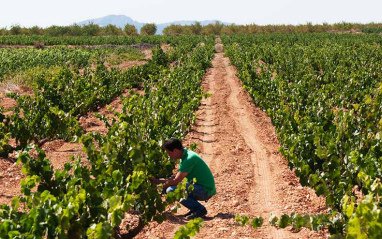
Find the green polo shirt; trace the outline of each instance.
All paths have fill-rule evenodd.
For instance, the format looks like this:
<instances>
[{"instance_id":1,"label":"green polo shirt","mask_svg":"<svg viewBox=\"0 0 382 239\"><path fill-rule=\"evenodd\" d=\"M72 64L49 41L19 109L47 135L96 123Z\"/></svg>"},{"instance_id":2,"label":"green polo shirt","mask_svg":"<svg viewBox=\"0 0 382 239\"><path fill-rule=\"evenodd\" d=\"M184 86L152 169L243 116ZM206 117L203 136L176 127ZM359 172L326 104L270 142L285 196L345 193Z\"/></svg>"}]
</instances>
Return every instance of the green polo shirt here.
<instances>
[{"instance_id":1,"label":"green polo shirt","mask_svg":"<svg viewBox=\"0 0 382 239\"><path fill-rule=\"evenodd\" d=\"M195 177L196 181L196 184L203 186L204 190L207 191L208 195L211 196L216 194L215 182L212 173L207 165L204 161L199 155L192 151L184 148L181 160L180 158L179 172L184 172L188 173L186 177L188 182L192 182Z\"/></svg>"}]
</instances>

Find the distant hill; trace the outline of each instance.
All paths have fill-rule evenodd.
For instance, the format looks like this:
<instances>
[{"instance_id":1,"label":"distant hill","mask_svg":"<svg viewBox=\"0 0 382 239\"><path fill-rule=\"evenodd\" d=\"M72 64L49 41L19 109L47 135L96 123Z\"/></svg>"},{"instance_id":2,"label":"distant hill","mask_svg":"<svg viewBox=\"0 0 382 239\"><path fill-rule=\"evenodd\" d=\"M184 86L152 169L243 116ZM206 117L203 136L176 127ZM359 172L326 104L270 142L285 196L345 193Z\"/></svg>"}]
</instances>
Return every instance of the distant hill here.
<instances>
[{"instance_id":1,"label":"distant hill","mask_svg":"<svg viewBox=\"0 0 382 239\"><path fill-rule=\"evenodd\" d=\"M91 23L96 24L100 26L106 26L110 24L114 25L123 29L126 24L134 25L137 29L139 33L141 28L141 27L147 23L142 23L135 21L131 18L127 16L123 15L109 15L104 17L93 19L91 19L75 23L78 25L85 25ZM168 26L175 24L184 25L191 25L198 21L173 21L175 22L170 22L166 23L158 24L155 23L157 27L157 32L155 33L161 35L163 31L163 29L167 27ZM208 20L204 21L199 21L201 24L203 26L217 22L219 20ZM226 25L230 25L233 23L230 23L220 22Z\"/></svg>"}]
</instances>

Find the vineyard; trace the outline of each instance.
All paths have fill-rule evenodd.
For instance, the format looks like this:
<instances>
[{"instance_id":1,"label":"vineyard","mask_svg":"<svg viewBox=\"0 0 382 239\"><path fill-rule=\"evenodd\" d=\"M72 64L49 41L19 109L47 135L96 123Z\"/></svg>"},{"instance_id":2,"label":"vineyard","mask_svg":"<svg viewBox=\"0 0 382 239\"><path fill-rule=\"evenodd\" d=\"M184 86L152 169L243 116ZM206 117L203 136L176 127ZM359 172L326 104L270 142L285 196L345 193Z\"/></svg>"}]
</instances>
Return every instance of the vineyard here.
<instances>
[{"instance_id":1,"label":"vineyard","mask_svg":"<svg viewBox=\"0 0 382 239\"><path fill-rule=\"evenodd\" d=\"M1 216L1 237L21 238L46 236L53 237L84 238L104 238L114 235L114 228L120 225L125 213L131 209L139 213L140 224L153 220L162 221L165 206L180 196L168 194L166 202L162 203L160 190L156 188L146 179L151 176L167 176L174 166L162 155L159 143L172 136L182 138L193 121L194 111L199 104L202 97L200 81L213 55L213 39L196 39L192 42L188 39L169 55L165 54L161 48L154 49L152 59L147 64L122 72L116 69L109 71L100 63L95 70L85 69L83 76L75 69L63 68L55 78L45 79L43 75L37 79L37 85L33 97L28 95L7 94L18 102L10 117L1 113L2 124L1 131L1 154L6 157L13 150L21 150L18 156L18 163L22 163L22 171L26 176L21 183L22 196L13 198L10 205L2 205ZM145 94L138 94L131 91L129 97L123 100L123 111L111 120L103 119L110 130L105 137L98 134L87 134L79 125L77 117L108 103L121 93L124 88L140 87L145 90ZM37 145L41 145L43 141L55 139L82 142L86 149L88 165L84 165L81 158L73 159L71 163L66 163L63 170L54 170L44 152L36 146L29 146L33 142ZM170 70L169 65L171 59L176 58L175 66ZM206 41L204 46L195 46L201 41ZM15 140L15 145L10 144L10 139ZM186 91L188 94L178 94Z\"/></svg>"},{"instance_id":2,"label":"vineyard","mask_svg":"<svg viewBox=\"0 0 382 239\"><path fill-rule=\"evenodd\" d=\"M346 231L349 238L378 237L382 232L382 224L380 224L380 215L381 163L382 155L380 134L382 125L381 114L382 101L381 82L382 74L380 36L369 37L348 35L269 35L267 36L242 36L224 37L227 54L237 69L245 88L253 98L254 103L267 112L276 128L281 148L281 153L288 159L289 165L300 179L301 185L314 188L317 194L326 196L326 204L332 213L333 221L330 225L330 233L339 234Z\"/></svg>"},{"instance_id":3,"label":"vineyard","mask_svg":"<svg viewBox=\"0 0 382 239\"><path fill-rule=\"evenodd\" d=\"M322 34L270 34L266 35L223 35L216 39L212 36L60 37L32 36L0 36L0 44L9 46L0 49L0 84L21 75L30 77L25 81L31 93L9 92L0 99L0 162L15 161L23 174L20 184L21 193L0 206L0 238L124 238L152 236L186 238L200 230L201 220L191 221L180 230L169 210L176 214L174 203L185 195L185 183L172 193L163 196L161 187L151 184L148 178L170 177L176 166L161 150L161 144L169 137L181 138L202 155L211 166L217 180L218 194L208 203L217 216L204 222L211 232L201 230L200 237L295 237L323 237L329 233L335 238L378 238L382 233L380 213L381 167L382 53L380 35ZM43 149L44 145L59 140L82 145L84 157L77 155L63 160L63 168L56 169ZM94 132L83 127L81 120L92 112L105 126L105 132ZM109 109L113 116L106 116L96 112L112 103L120 98L120 110ZM143 53L132 45L143 43L151 45L152 58L146 60ZM145 63L126 69L117 66L123 62L133 60ZM235 90L232 79L237 76L245 91ZM8 108L1 107L5 99L13 101L15 106ZM222 72L230 64L237 69L236 76L232 71ZM288 207L295 199L305 205ZM136 217L135 223L126 223L126 217ZM226 53L219 53L220 38ZM44 42L44 47L36 50L36 42ZM286 192L291 194L289 201L282 201ZM263 121L256 131L253 121ZM245 101L244 94L248 94L252 99ZM227 79L230 85L217 81ZM209 79L210 74L217 74L216 78ZM248 209L240 208L241 204L248 205ZM239 234L229 234L234 228ZM225 224L215 218L228 220ZM250 223L253 228L241 227ZM280 187L289 188L282 193ZM253 113L256 106L262 109ZM228 106L224 112L218 109ZM311 235L310 230L320 232Z\"/></svg>"}]
</instances>

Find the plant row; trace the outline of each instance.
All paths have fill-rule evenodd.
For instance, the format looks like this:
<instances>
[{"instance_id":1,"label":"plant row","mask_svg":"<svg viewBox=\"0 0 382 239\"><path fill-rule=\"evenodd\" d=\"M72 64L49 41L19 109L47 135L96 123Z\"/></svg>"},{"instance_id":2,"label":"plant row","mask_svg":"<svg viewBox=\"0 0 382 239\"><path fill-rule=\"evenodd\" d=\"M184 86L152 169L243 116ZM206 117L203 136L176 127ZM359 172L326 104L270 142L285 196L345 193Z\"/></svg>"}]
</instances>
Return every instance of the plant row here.
<instances>
[{"instance_id":1,"label":"plant row","mask_svg":"<svg viewBox=\"0 0 382 239\"><path fill-rule=\"evenodd\" d=\"M106 45L129 45L143 43L147 43L157 45L159 45L164 42L171 44L178 42L192 42L196 44L204 40L207 37L199 36L182 36L178 37L170 36L162 36L158 35L154 36L57 36L59 37L34 35L30 36L22 35L11 35L7 36L0 36L0 44L5 45L28 45L32 46L36 44L36 42L42 43L46 46L55 45Z\"/></svg>"},{"instance_id":2,"label":"plant row","mask_svg":"<svg viewBox=\"0 0 382 239\"><path fill-rule=\"evenodd\" d=\"M52 48L39 49L27 48L0 48L0 79L8 75L13 75L21 71L25 71L32 68L39 67L48 68L54 66L65 66L75 68L83 68L99 61L107 61L113 55L121 56L129 54L137 58L140 54L138 51L128 47L123 47L113 48L109 47L89 48L77 48L56 47Z\"/></svg>"},{"instance_id":3,"label":"plant row","mask_svg":"<svg viewBox=\"0 0 382 239\"><path fill-rule=\"evenodd\" d=\"M244 86L253 98L254 103L267 112L276 128L281 147L280 151L288 160L291 167L299 177L302 185L314 188L319 196L325 196L328 207L342 214L342 223L338 223L332 233L352 233L357 229L362 235L375 236L382 230L382 224L378 223L380 203L379 192L382 169L381 127L382 85L380 80L382 76L381 67L382 52L379 47L380 37L360 36L343 35L332 38L325 34L323 35L312 35L237 36L222 38L226 45L227 54L238 70L238 76L242 79ZM360 202L357 208L363 208L367 205L374 205L370 212L358 211L354 203L359 194L368 196L357 198ZM350 223L358 220L358 226Z\"/></svg>"},{"instance_id":4,"label":"plant row","mask_svg":"<svg viewBox=\"0 0 382 239\"><path fill-rule=\"evenodd\" d=\"M166 200L162 201L162 190L149 182L148 177L161 177L168 176L174 168L174 164L160 150L161 142L170 137L183 137L195 119L194 112L199 105L203 95L201 81L212 58L214 50L213 45L196 46L189 53L189 57L170 70L166 67L162 67L159 73L142 79L145 94L130 92L130 96L122 99L123 109L121 113L115 112L115 119L109 119L99 116L107 124L108 132L106 136L102 136L98 133L89 133L81 136L80 141L84 144L87 166L83 164L84 160L79 157L66 164L63 170L54 170L44 152L37 147L28 147L18 155L18 162L22 163L26 178L21 182L23 196L13 198L11 205L2 205L0 211L0 238L107 238L119 236L119 227L126 212L139 217L139 227L152 220L160 222L164 220L166 206L183 196L185 191L185 182L175 193L166 195ZM130 231L129 237L137 232L129 223L126 229ZM158 55L164 56L160 50ZM161 62L166 61L162 57ZM60 91L56 87L56 93ZM65 86L70 88L71 84Z\"/></svg>"}]
</instances>

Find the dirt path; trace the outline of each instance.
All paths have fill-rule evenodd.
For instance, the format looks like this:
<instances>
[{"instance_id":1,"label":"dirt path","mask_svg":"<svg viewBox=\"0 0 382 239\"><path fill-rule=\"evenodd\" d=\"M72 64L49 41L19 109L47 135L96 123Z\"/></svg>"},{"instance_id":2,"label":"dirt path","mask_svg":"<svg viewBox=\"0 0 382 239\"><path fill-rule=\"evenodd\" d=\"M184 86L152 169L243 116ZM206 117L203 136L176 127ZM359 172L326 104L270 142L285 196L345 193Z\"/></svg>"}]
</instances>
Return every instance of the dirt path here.
<instances>
[{"instance_id":1,"label":"dirt path","mask_svg":"<svg viewBox=\"0 0 382 239\"><path fill-rule=\"evenodd\" d=\"M325 232L311 232L305 228L298 232L293 232L290 227L285 229L277 229L269 225L268 220L271 212L279 216L283 213L318 213L325 204L323 198L318 198L313 191L300 185L297 179L289 169L286 161L278 152L279 145L272 125L268 116L258 108L253 105L247 93L242 89L240 80L235 76L235 68L231 66L228 58L224 57L222 53L217 53L213 61L213 66L207 73L203 83L204 91L211 93L212 97L203 100L197 114L197 121L193 129L186 137L185 144L198 143L198 152L210 167L215 177L218 194L211 198L206 204L208 215L204 222L204 226L195 238L325 238ZM187 222L181 215L188 211L182 207L178 213L169 216L169 220L161 224L152 223L144 229L138 237L143 238L172 238L176 230ZM262 216L265 220L264 225L260 229L254 230L248 226L244 227L236 225L234 217L238 214L246 215L252 218ZM217 45L216 50L221 49L221 45Z\"/></svg>"}]
</instances>

